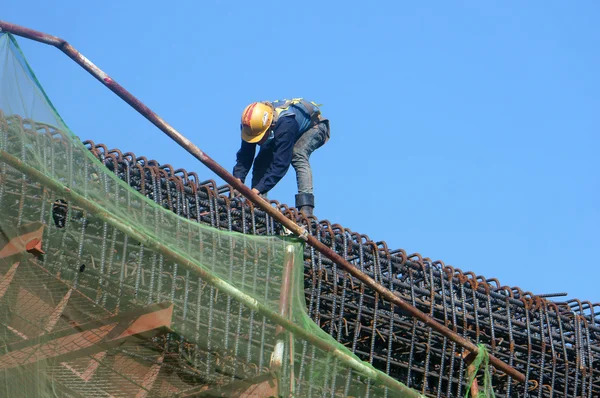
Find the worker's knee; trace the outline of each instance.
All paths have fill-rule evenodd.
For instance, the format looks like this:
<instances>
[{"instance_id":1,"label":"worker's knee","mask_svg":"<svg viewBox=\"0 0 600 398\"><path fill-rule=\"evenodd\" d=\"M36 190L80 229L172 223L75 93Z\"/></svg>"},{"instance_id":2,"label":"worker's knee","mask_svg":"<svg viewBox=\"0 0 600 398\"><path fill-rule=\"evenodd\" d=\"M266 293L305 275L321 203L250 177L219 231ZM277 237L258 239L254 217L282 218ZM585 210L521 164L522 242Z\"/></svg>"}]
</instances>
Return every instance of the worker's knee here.
<instances>
[{"instance_id":1,"label":"worker's knee","mask_svg":"<svg viewBox=\"0 0 600 398\"><path fill-rule=\"evenodd\" d=\"M306 151L302 149L298 150L295 149L293 153L292 160L292 166L295 168L301 167L308 164L309 160L309 155Z\"/></svg>"}]
</instances>

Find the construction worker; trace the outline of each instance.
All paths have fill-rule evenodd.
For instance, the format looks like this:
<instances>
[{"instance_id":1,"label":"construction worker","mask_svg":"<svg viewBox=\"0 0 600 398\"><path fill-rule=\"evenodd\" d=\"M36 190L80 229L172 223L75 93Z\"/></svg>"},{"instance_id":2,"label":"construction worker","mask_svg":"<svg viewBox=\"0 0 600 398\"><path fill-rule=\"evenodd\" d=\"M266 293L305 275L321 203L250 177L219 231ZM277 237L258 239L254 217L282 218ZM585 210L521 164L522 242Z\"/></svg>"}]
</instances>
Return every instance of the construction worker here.
<instances>
[{"instance_id":1,"label":"construction worker","mask_svg":"<svg viewBox=\"0 0 600 398\"><path fill-rule=\"evenodd\" d=\"M296 172L298 193L295 197L296 207L306 216L313 216L314 202L312 173L309 161L310 155L329 140L330 135L329 120L322 117L318 105L300 98L289 100L255 102L250 104L243 110L241 118L241 147L236 156L236 164L233 170L233 176L243 182L253 165L252 189L255 193L265 196L286 174L291 163ZM258 155L254 158L257 145L261 147Z\"/></svg>"}]
</instances>

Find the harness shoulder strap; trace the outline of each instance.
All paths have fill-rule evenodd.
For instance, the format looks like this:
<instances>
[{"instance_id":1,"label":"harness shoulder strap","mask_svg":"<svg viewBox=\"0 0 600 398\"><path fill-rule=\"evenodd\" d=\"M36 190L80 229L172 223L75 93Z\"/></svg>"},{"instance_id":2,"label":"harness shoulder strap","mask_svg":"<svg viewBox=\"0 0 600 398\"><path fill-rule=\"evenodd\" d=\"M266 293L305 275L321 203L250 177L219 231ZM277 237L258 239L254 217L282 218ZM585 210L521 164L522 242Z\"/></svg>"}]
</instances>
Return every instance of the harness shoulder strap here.
<instances>
[{"instance_id":1,"label":"harness shoulder strap","mask_svg":"<svg viewBox=\"0 0 600 398\"><path fill-rule=\"evenodd\" d=\"M286 99L273 101L275 109L275 114L277 119L281 113L289 109L290 106L294 105L299 104L309 116L311 120L311 125L316 125L321 118L321 114L320 107L323 104L318 104L312 101L308 101L302 98L294 98L290 100ZM282 103L276 107L275 103Z\"/></svg>"}]
</instances>

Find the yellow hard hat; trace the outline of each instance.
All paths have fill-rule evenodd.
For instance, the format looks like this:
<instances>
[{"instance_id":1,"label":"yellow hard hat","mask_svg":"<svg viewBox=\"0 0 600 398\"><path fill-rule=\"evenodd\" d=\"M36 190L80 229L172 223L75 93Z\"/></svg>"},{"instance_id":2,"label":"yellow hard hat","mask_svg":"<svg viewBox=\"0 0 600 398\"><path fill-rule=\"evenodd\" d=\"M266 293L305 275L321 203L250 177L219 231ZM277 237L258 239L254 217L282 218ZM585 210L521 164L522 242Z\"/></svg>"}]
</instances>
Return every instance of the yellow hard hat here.
<instances>
[{"instance_id":1,"label":"yellow hard hat","mask_svg":"<svg viewBox=\"0 0 600 398\"><path fill-rule=\"evenodd\" d=\"M247 106L242 113L241 120L241 135L243 140L249 143L256 143L260 141L271 126L273 119L273 115L274 113L273 108L270 104L262 102L254 102Z\"/></svg>"}]
</instances>

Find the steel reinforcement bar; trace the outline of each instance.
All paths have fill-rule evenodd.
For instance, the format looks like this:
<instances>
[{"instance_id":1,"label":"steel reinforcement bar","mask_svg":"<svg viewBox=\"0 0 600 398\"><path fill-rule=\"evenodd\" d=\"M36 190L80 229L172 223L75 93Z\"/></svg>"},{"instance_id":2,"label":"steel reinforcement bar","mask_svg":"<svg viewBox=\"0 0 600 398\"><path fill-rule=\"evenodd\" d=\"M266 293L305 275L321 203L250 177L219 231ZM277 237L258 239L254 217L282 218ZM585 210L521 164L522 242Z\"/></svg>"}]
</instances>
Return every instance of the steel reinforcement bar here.
<instances>
[{"instance_id":1,"label":"steel reinforcement bar","mask_svg":"<svg viewBox=\"0 0 600 398\"><path fill-rule=\"evenodd\" d=\"M384 242L373 242L366 236L355 233L339 225L304 217L297 210L272 200L271 205L285 215L303 224L313 236L343 256L355 266L428 315L451 328L465 338L487 345L495 356L527 375L528 385L517 383L506 373L494 371L494 386L499 395L514 396L545 396L551 393L567 396L596 396L600 387L600 374L594 368L600 358L600 304L576 300L554 302L516 287L502 286L498 280L475 275L402 250L390 250ZM460 395L465 383L463 378L465 350L383 299L358 280L342 274L334 263L307 246L305 253L305 291L310 315L321 327L364 359L409 385L429 395L441 397ZM284 234L283 228L266 213L248 203L236 200L231 186L217 186L214 181L201 181L197 174L118 150L108 150L104 145L86 141L88 149L120 178L140 192L181 216L223 229L253 234Z\"/></svg>"},{"instance_id":2,"label":"steel reinforcement bar","mask_svg":"<svg viewBox=\"0 0 600 398\"><path fill-rule=\"evenodd\" d=\"M373 242L367 237L326 221L304 218L293 208L271 201L273 208L304 225L311 235L344 257L356 267L431 317L465 338L486 345L495 356L526 375L529 383L518 383L505 373L496 370L493 374L494 387L499 396L548 396L551 392L558 396L597 396L600 389L600 377L596 368L600 354L600 305L576 300L553 302L515 287L502 286L499 281L459 270L402 250L390 250L384 242ZM321 327L363 359L402 382L431 396L460 396L465 388L464 374L466 350L390 303L359 280L341 272L336 265L307 245L305 252L305 294L310 315ZM197 174L118 150L108 150L104 145L86 141L85 145L105 166L133 188L180 216L222 229L251 234L267 235L284 233L283 227L266 213L232 196L233 187L217 185L212 181L201 181ZM50 168L69 162L52 160L52 144L61 145L62 133L47 125L37 124L26 128L47 139L48 145L41 141ZM4 195L24 195L22 184L4 184ZM70 206L69 218L82 219L76 208ZM143 279L135 283L142 291L144 287ZM97 242L105 247L115 242ZM90 224L87 229L103 227ZM141 250L133 246L129 251ZM231 339L237 338L230 330Z\"/></svg>"}]
</instances>

